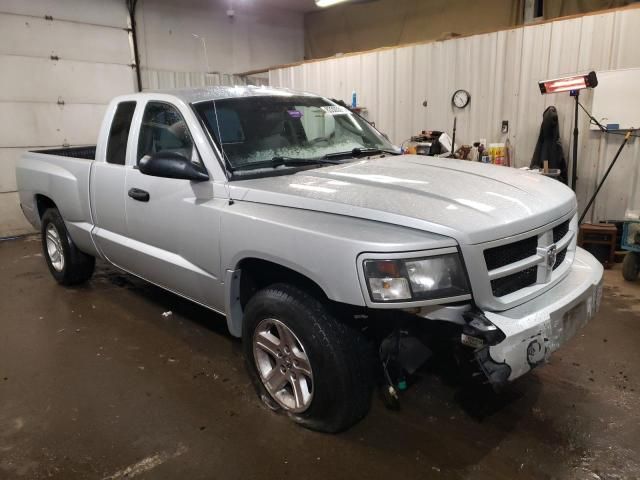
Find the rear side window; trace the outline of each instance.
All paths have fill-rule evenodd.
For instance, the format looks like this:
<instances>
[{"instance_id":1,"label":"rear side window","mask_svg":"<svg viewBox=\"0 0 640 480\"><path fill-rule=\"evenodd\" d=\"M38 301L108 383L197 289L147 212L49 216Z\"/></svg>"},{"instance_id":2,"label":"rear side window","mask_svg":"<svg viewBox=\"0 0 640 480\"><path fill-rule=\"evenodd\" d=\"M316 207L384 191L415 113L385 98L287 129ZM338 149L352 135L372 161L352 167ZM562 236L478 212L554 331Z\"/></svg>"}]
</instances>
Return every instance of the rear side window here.
<instances>
[{"instance_id":1,"label":"rear side window","mask_svg":"<svg viewBox=\"0 0 640 480\"><path fill-rule=\"evenodd\" d=\"M149 102L145 108L139 138L137 157L138 163L142 157L165 151L175 152L194 162L199 163L199 159L185 120L175 107L169 104L160 102Z\"/></svg>"},{"instance_id":2,"label":"rear side window","mask_svg":"<svg viewBox=\"0 0 640 480\"><path fill-rule=\"evenodd\" d=\"M119 103L116 110L112 123L107 144L106 161L109 163L123 165L125 164L127 143L128 138L133 116L137 102L131 101Z\"/></svg>"}]
</instances>

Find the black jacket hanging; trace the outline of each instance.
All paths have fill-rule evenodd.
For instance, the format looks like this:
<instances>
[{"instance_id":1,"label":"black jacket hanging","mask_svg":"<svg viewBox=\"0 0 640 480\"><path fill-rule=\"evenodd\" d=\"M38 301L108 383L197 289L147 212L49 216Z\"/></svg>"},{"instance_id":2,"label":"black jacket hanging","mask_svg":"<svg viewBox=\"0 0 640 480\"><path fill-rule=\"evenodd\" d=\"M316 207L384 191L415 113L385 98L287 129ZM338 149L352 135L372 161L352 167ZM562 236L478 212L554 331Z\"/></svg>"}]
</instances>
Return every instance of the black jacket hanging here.
<instances>
[{"instance_id":1,"label":"black jacket hanging","mask_svg":"<svg viewBox=\"0 0 640 480\"><path fill-rule=\"evenodd\" d=\"M550 106L544 112L538 140L535 149L531 162L530 168L543 168L544 160L548 160L550 169L559 169L560 173L559 180L567 185L567 166L559 136L558 114L555 106Z\"/></svg>"}]
</instances>

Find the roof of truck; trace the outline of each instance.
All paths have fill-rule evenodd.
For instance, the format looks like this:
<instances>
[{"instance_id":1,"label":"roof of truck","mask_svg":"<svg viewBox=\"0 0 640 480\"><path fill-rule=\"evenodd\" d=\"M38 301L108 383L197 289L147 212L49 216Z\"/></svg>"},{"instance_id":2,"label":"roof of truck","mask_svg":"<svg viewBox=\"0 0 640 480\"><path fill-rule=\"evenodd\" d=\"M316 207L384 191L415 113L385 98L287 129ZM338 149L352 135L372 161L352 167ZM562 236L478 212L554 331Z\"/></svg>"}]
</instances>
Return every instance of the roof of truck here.
<instances>
[{"instance_id":1,"label":"roof of truck","mask_svg":"<svg viewBox=\"0 0 640 480\"><path fill-rule=\"evenodd\" d=\"M316 96L311 94L282 88L276 88L265 86L249 86L239 85L237 86L213 86L193 88L163 90L145 91L145 93L158 93L172 95L177 97L187 103L195 103L203 101L217 100L231 98L265 96L289 96L293 95Z\"/></svg>"}]
</instances>

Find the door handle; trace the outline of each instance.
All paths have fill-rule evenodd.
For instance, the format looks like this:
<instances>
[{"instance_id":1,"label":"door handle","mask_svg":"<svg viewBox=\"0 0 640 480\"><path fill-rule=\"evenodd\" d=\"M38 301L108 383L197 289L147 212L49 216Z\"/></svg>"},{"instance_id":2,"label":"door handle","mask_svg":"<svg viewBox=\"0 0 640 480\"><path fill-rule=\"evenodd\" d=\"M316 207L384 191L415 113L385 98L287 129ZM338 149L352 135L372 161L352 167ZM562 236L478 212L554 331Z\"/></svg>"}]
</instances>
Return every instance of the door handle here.
<instances>
[{"instance_id":1,"label":"door handle","mask_svg":"<svg viewBox=\"0 0 640 480\"><path fill-rule=\"evenodd\" d=\"M150 196L148 192L137 188L131 188L128 192L128 196L135 200L144 202L148 202L150 198Z\"/></svg>"}]
</instances>

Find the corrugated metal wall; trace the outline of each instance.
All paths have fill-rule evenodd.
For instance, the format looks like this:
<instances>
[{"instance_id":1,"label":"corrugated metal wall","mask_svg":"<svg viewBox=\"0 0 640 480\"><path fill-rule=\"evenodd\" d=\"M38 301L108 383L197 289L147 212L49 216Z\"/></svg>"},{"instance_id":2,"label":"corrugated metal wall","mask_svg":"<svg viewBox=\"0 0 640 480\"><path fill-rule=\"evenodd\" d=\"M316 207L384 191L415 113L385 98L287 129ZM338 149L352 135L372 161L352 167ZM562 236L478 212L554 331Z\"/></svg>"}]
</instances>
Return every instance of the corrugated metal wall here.
<instances>
[{"instance_id":1,"label":"corrugated metal wall","mask_svg":"<svg viewBox=\"0 0 640 480\"><path fill-rule=\"evenodd\" d=\"M359 103L369 109L369 118L397 144L424 129L451 131L454 114L457 118L457 143L470 143L484 137L490 142L504 141L508 137L514 148L516 166L528 166L536 143L544 108L555 104L560 114L560 129L566 157L570 158L570 146L573 127L573 103L568 94L540 95L537 81L583 71L640 67L640 8L629 8L608 13L558 21L458 39L339 57L270 71L270 84L312 92L349 101L354 88L358 93ZM594 210L594 220L622 218L627 207L640 208L639 176L640 142L637 138L626 148L602 191ZM605 136L588 128L588 119L581 112L579 122L580 130L578 200L583 206L623 139L617 135ZM471 105L462 111L453 111L451 104L452 92L461 88L468 90L472 95ZM509 120L509 135L501 134L501 120ZM582 94L582 102L590 108L592 91Z\"/></svg>"}]
</instances>

